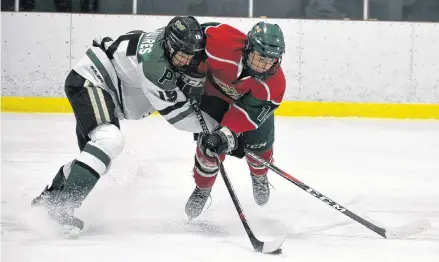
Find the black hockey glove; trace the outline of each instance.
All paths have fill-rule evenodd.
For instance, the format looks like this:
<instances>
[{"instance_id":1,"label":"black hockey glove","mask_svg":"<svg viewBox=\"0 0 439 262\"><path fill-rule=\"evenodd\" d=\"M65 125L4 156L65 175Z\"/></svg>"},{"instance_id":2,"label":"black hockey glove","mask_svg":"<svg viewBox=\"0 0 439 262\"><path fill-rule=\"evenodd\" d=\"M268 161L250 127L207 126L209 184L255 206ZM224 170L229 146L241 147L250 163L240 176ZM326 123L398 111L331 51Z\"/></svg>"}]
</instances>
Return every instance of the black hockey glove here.
<instances>
[{"instance_id":1,"label":"black hockey glove","mask_svg":"<svg viewBox=\"0 0 439 262\"><path fill-rule=\"evenodd\" d=\"M245 143L244 136L241 134L240 133L237 137L237 144L236 148L227 154L238 158L241 159L245 156L244 147L245 149Z\"/></svg>"},{"instance_id":2,"label":"black hockey glove","mask_svg":"<svg viewBox=\"0 0 439 262\"><path fill-rule=\"evenodd\" d=\"M195 73L187 74L189 73L181 73L180 77L177 80L176 84L185 95L188 100L195 100L199 103L201 103L201 99L203 94L204 94L204 86L206 79L206 78L205 74Z\"/></svg>"},{"instance_id":3,"label":"black hockey glove","mask_svg":"<svg viewBox=\"0 0 439 262\"><path fill-rule=\"evenodd\" d=\"M219 155L230 152L236 149L238 144L238 140L236 134L232 131L225 127L218 126L211 134L201 133L198 138L198 144L202 153L206 156L212 157L211 151Z\"/></svg>"}]
</instances>

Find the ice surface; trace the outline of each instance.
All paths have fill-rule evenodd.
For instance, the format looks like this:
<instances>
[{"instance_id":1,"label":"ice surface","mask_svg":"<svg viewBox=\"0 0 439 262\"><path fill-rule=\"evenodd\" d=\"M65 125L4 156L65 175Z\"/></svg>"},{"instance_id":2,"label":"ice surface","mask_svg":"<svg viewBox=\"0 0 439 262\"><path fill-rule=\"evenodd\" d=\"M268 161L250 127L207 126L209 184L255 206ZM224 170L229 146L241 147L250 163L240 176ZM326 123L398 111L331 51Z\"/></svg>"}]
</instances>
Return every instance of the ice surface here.
<instances>
[{"instance_id":1,"label":"ice surface","mask_svg":"<svg viewBox=\"0 0 439 262\"><path fill-rule=\"evenodd\" d=\"M30 201L48 184L61 165L73 159L78 153L74 131L74 116L70 114L1 114L1 259L6 262L37 261L49 262L54 261L176 261L180 262L273 261L337 261L368 261L439 261L439 121L340 119L308 118L276 118L275 164L315 189L360 215L382 226L399 226L418 219L427 219L433 224L429 230L405 239L384 239L271 172L269 178L274 187L269 203L263 208L257 206L252 197L251 181L245 161L228 157L224 165L237 193L251 227L259 240L272 240L274 236L286 235L282 255L276 256L254 253L220 175L213 190L211 207L197 219L189 223L184 212L184 205L194 187L191 171L195 146L191 134L176 130L160 117L151 117L141 121L124 121L121 128L126 138L125 151L113 162L111 171L103 177L76 214L86 222L82 237L75 239L64 239L56 235L55 228L40 209L30 209Z\"/></svg>"}]
</instances>

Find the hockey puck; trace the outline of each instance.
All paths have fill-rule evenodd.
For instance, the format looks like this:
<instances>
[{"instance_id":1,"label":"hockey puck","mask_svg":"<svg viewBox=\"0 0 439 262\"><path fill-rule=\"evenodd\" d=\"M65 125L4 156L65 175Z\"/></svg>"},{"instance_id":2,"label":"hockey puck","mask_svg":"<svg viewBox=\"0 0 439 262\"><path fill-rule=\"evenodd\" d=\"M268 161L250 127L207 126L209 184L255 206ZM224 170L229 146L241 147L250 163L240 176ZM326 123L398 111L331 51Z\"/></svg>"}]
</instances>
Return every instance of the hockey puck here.
<instances>
[{"instance_id":1,"label":"hockey puck","mask_svg":"<svg viewBox=\"0 0 439 262\"><path fill-rule=\"evenodd\" d=\"M274 255L278 255L282 254L282 249L280 248L268 254Z\"/></svg>"}]
</instances>

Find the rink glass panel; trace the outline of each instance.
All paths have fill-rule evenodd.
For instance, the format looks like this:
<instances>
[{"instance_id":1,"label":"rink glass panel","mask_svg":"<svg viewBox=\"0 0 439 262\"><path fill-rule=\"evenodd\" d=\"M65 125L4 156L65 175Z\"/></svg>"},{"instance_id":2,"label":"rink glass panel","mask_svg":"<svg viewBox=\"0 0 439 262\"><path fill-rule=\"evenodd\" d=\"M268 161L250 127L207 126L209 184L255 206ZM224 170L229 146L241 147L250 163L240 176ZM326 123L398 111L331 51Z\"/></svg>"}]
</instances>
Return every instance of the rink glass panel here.
<instances>
[{"instance_id":1,"label":"rink glass panel","mask_svg":"<svg viewBox=\"0 0 439 262\"><path fill-rule=\"evenodd\" d=\"M14 11L14 9L15 1L13 0L1 0L1 11Z\"/></svg>"},{"instance_id":2,"label":"rink glass panel","mask_svg":"<svg viewBox=\"0 0 439 262\"><path fill-rule=\"evenodd\" d=\"M384 21L417 21L421 22L422 21L439 22L439 0L407 0L403 1L385 0L369 0L369 18Z\"/></svg>"},{"instance_id":3,"label":"rink glass panel","mask_svg":"<svg viewBox=\"0 0 439 262\"><path fill-rule=\"evenodd\" d=\"M177 1L173 0L138 0L137 11L138 14L165 15L182 15L205 16L216 16L239 17L248 17L249 0L181 0Z\"/></svg>"},{"instance_id":4,"label":"rink glass panel","mask_svg":"<svg viewBox=\"0 0 439 262\"><path fill-rule=\"evenodd\" d=\"M348 19L359 20L363 19L363 7L364 5L363 0L273 0L269 1L265 0L254 0L254 17L265 16L271 18L284 18L307 19Z\"/></svg>"},{"instance_id":5,"label":"rink glass panel","mask_svg":"<svg viewBox=\"0 0 439 262\"><path fill-rule=\"evenodd\" d=\"M42 12L62 12L85 13L117 14L132 14L133 0L20 0L20 11L24 11L29 12L29 11ZM10 1L14 2L13 0Z\"/></svg>"},{"instance_id":6,"label":"rink glass panel","mask_svg":"<svg viewBox=\"0 0 439 262\"><path fill-rule=\"evenodd\" d=\"M172 0L1 0L1 11L14 11L18 7L17 11L34 12L57 12L80 13L123 14L176 15L210 16L225 17L257 17L303 19L332 19L341 20L345 19L356 20L361 20L367 15L368 19L383 21L439 22L439 0L269 0L180 0L176 1ZM364 9L365 1L368 1L368 9Z\"/></svg>"}]
</instances>

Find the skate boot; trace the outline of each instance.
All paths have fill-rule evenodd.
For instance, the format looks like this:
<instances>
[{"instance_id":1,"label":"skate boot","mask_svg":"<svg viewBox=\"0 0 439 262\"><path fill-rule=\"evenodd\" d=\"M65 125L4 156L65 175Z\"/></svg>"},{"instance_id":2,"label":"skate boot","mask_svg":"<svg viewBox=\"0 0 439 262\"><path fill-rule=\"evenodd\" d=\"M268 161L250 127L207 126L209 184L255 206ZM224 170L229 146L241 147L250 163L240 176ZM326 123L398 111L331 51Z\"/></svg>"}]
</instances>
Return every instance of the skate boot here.
<instances>
[{"instance_id":1,"label":"skate boot","mask_svg":"<svg viewBox=\"0 0 439 262\"><path fill-rule=\"evenodd\" d=\"M50 188L46 186L43 192L38 196L32 200L31 205L34 206L40 206L44 207L47 211L50 217L62 226L75 227L82 231L84 226L84 222L78 218L74 217L74 211L75 205L66 201L65 197L63 197L62 190L58 189Z\"/></svg>"},{"instance_id":2,"label":"skate boot","mask_svg":"<svg viewBox=\"0 0 439 262\"><path fill-rule=\"evenodd\" d=\"M206 189L202 189L197 186L189 198L186 204L185 209L186 214L188 215L190 219L192 219L198 217L201 213L206 203L206 202L210 195L212 188Z\"/></svg>"},{"instance_id":3,"label":"skate boot","mask_svg":"<svg viewBox=\"0 0 439 262\"><path fill-rule=\"evenodd\" d=\"M84 222L81 220L73 216L75 205L67 201L68 198L63 194L63 190L65 185L66 179L63 173L63 167L61 167L58 172L54 178L50 187L46 186L42 193L31 201L31 206L40 206L44 207L47 211L50 217L61 225L66 226L72 226L82 230L84 226Z\"/></svg>"},{"instance_id":4,"label":"skate boot","mask_svg":"<svg viewBox=\"0 0 439 262\"><path fill-rule=\"evenodd\" d=\"M270 190L267 175L255 175L251 173L252 182L253 188L253 194L255 201L259 206L263 206L264 205L268 202L270 194Z\"/></svg>"}]
</instances>

